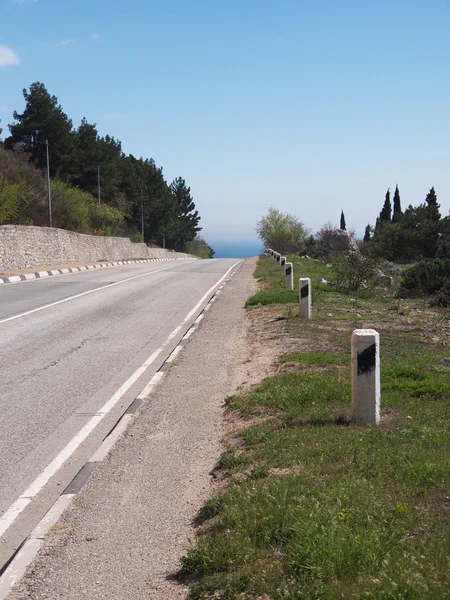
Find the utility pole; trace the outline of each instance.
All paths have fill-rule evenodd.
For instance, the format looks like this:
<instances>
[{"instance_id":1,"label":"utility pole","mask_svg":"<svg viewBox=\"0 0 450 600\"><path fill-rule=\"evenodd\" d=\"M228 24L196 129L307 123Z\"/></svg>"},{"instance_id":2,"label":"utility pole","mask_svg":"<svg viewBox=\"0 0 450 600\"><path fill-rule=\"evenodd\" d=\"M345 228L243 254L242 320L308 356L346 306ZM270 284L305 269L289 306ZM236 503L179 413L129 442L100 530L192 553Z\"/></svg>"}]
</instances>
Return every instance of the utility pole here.
<instances>
[{"instance_id":1,"label":"utility pole","mask_svg":"<svg viewBox=\"0 0 450 600\"><path fill-rule=\"evenodd\" d=\"M49 147L48 138L46 141L46 148L47 168L47 172L48 194L48 203L49 221L49 225L51 228L53 227L52 214L51 188L50 179L49 158Z\"/></svg>"},{"instance_id":2,"label":"utility pole","mask_svg":"<svg viewBox=\"0 0 450 600\"><path fill-rule=\"evenodd\" d=\"M100 167L98 164L98 202L100 206L101 198L101 186L100 171Z\"/></svg>"},{"instance_id":3,"label":"utility pole","mask_svg":"<svg viewBox=\"0 0 450 600\"><path fill-rule=\"evenodd\" d=\"M141 192L141 228L142 240L144 243L144 218L143 199L143 195L142 184L140 188Z\"/></svg>"}]
</instances>

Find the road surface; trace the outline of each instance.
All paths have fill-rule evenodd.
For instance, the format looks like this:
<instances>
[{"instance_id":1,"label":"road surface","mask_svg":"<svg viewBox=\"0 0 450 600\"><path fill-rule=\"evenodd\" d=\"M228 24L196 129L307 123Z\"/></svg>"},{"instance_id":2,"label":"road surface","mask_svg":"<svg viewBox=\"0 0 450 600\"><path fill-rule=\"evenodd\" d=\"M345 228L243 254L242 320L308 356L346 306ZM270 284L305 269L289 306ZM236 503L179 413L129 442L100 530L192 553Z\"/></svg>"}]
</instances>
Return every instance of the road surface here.
<instances>
[{"instance_id":1,"label":"road surface","mask_svg":"<svg viewBox=\"0 0 450 600\"><path fill-rule=\"evenodd\" d=\"M0 356L1 372L0 421L0 569L6 562L97 448L125 410L142 390L188 329L214 291L214 287L238 261L217 259L132 265L90 271L0 286Z\"/></svg>"}]
</instances>

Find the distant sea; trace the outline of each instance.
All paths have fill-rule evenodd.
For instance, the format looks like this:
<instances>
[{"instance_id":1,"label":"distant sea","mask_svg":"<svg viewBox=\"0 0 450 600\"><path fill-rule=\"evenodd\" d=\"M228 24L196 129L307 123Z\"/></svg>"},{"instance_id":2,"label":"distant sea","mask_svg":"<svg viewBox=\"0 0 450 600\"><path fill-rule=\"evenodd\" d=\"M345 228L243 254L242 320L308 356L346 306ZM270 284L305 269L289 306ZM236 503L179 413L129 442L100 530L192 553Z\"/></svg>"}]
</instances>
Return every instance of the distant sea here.
<instances>
[{"instance_id":1,"label":"distant sea","mask_svg":"<svg viewBox=\"0 0 450 600\"><path fill-rule=\"evenodd\" d=\"M258 242L249 242L235 241L237 242L221 241L214 242L209 240L208 242L215 252L214 258L245 258L253 256L259 256L263 250L263 245Z\"/></svg>"}]
</instances>

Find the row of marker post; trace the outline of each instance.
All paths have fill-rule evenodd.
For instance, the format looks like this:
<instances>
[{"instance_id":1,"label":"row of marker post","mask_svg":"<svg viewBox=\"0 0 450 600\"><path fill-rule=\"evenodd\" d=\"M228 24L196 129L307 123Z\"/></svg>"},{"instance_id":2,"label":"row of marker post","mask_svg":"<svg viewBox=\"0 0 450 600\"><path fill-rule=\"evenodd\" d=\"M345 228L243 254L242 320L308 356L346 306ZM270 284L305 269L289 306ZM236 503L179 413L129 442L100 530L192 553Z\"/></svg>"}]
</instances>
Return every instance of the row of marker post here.
<instances>
[{"instance_id":1,"label":"row of marker post","mask_svg":"<svg viewBox=\"0 0 450 600\"><path fill-rule=\"evenodd\" d=\"M380 376L379 333L372 329L358 329L353 331L351 339L352 389L352 415L354 420L370 424L378 424L380 420ZM311 287L311 278L299 278L299 292L300 318L311 319L312 314ZM266 253L273 258L284 271L286 289L294 290L294 281L293 264L286 261L286 257L269 248Z\"/></svg>"}]
</instances>

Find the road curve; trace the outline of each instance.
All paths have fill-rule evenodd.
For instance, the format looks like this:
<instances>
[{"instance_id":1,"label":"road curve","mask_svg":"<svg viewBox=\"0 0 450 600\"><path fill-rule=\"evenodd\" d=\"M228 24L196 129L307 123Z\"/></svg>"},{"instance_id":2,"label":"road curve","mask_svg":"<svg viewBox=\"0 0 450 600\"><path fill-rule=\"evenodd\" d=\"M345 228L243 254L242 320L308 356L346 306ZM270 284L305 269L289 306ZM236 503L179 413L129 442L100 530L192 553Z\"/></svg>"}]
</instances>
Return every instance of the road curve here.
<instances>
[{"instance_id":1,"label":"road curve","mask_svg":"<svg viewBox=\"0 0 450 600\"><path fill-rule=\"evenodd\" d=\"M132 265L78 273L8 285L0 287L0 355L2 391L0 403L0 569L99 445L116 421L158 369L195 319L201 309L199 301L207 302L205 295L239 261L228 259ZM40 488L46 470L87 425L95 420L112 398L116 400L111 410L104 414L81 443L73 445L73 451ZM16 510L20 498L26 508ZM143 371L138 369L147 361L149 365Z\"/></svg>"}]
</instances>

